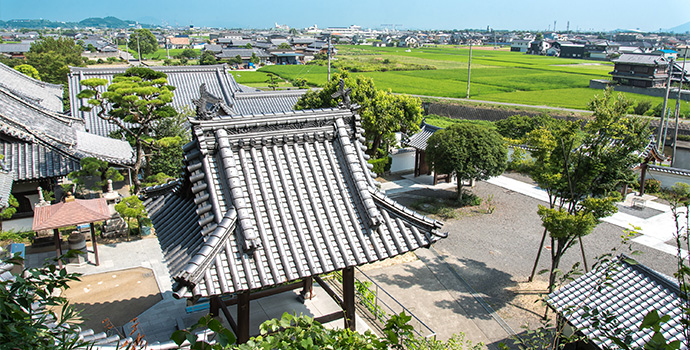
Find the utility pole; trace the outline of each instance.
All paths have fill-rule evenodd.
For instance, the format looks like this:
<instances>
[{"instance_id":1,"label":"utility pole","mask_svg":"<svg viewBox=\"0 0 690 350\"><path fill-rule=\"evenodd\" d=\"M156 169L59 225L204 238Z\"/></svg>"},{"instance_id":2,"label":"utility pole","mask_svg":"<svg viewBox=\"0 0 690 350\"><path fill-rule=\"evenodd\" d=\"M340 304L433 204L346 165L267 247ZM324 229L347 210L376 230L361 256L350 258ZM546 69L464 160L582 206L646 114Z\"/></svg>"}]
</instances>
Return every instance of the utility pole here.
<instances>
[{"instance_id":1,"label":"utility pole","mask_svg":"<svg viewBox=\"0 0 690 350\"><path fill-rule=\"evenodd\" d=\"M685 50L684 59L682 67L681 79L679 84L675 110L675 130L673 146L672 159L671 166L675 168L676 152L676 148L679 124L679 119L680 103L682 90L683 82L685 78L685 63L687 59L687 50Z\"/></svg>"},{"instance_id":2,"label":"utility pole","mask_svg":"<svg viewBox=\"0 0 690 350\"><path fill-rule=\"evenodd\" d=\"M669 67L666 87L665 96L662 109L660 126L659 133L658 143L658 148L663 154L663 148L665 144L665 133L664 131L665 127L664 123L667 110L667 106L670 89L672 70L673 72L673 63L672 60L669 64Z\"/></svg>"},{"instance_id":3,"label":"utility pole","mask_svg":"<svg viewBox=\"0 0 690 350\"><path fill-rule=\"evenodd\" d=\"M469 46L469 56L468 69L467 88L467 93L466 98L469 99L470 97L470 84L471 70L472 50L472 40L470 37Z\"/></svg>"},{"instance_id":4,"label":"utility pole","mask_svg":"<svg viewBox=\"0 0 690 350\"><path fill-rule=\"evenodd\" d=\"M138 52L139 64L140 65L142 64L141 60L140 45L140 35L137 35L137 48Z\"/></svg>"},{"instance_id":5,"label":"utility pole","mask_svg":"<svg viewBox=\"0 0 690 350\"><path fill-rule=\"evenodd\" d=\"M330 82L331 78L331 48L332 34L333 33L329 34L328 45L328 74L327 81Z\"/></svg>"},{"instance_id":6,"label":"utility pole","mask_svg":"<svg viewBox=\"0 0 690 350\"><path fill-rule=\"evenodd\" d=\"M169 50L169 38L167 37L166 36L165 41L166 51L167 59L170 59Z\"/></svg>"}]
</instances>

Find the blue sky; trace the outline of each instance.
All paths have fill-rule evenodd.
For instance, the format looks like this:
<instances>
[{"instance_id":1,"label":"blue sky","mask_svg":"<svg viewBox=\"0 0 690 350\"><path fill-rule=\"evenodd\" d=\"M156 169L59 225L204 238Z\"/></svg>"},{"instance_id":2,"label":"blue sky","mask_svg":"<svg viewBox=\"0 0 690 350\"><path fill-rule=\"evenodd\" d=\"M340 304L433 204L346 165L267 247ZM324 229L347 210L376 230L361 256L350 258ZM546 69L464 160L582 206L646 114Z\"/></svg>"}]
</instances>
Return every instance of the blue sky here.
<instances>
[{"instance_id":1,"label":"blue sky","mask_svg":"<svg viewBox=\"0 0 690 350\"><path fill-rule=\"evenodd\" d=\"M690 0L601 0L561 1L529 0L522 1L504 0L484 0L464 1L442 0L430 1L408 0L387 1L369 0L320 1L289 0L281 1L267 0L243 1L221 0L118 0L114 1L88 0L0 0L0 20L36 18L66 21L77 21L90 17L114 16L123 19L137 20L159 25L164 21L172 25L219 26L231 28L265 28L273 26L275 22L301 28L316 24L320 27L358 25L368 28L380 28L380 24L401 24L404 29L478 29L490 26L497 29L546 30L556 21L556 29L564 30L569 20L571 30L594 30L639 29L645 31L657 31L661 28L670 28L690 21Z\"/></svg>"}]
</instances>

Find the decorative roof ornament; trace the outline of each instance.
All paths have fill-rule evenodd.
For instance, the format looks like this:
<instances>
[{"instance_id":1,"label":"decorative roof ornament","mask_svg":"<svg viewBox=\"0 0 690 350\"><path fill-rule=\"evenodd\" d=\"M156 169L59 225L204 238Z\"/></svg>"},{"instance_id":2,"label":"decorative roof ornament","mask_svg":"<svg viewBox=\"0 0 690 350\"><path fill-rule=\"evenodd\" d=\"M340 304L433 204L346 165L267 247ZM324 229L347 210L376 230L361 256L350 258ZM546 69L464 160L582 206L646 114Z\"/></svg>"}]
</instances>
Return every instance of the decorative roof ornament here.
<instances>
[{"instance_id":1,"label":"decorative roof ornament","mask_svg":"<svg viewBox=\"0 0 690 350\"><path fill-rule=\"evenodd\" d=\"M207 89L205 83L202 83L199 88L200 98L192 100L196 107L197 119L202 120L210 120L217 116L228 115L232 115L232 105L228 106L223 100L211 94Z\"/></svg>"},{"instance_id":2,"label":"decorative roof ornament","mask_svg":"<svg viewBox=\"0 0 690 350\"><path fill-rule=\"evenodd\" d=\"M352 90L351 88L345 88L345 83L343 79L340 79L338 91L332 94L331 97L334 98L342 97L344 99L338 103L338 107L342 109L348 109L354 111L360 108L360 105L356 104L352 104L350 97Z\"/></svg>"}]
</instances>

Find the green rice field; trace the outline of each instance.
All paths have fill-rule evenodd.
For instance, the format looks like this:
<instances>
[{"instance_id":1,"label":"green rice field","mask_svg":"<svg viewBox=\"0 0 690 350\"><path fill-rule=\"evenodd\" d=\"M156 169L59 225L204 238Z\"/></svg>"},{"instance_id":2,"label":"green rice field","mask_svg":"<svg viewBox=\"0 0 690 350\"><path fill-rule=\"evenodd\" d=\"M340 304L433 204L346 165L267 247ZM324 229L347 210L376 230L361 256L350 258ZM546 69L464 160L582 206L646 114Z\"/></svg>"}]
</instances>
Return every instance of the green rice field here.
<instances>
[{"instance_id":1,"label":"green rice field","mask_svg":"<svg viewBox=\"0 0 690 350\"><path fill-rule=\"evenodd\" d=\"M588 88L590 79L609 79L614 64L608 62L527 55L520 53L484 47L472 49L472 66L470 82L470 99L578 109L587 109L587 104L594 96L602 91ZM354 72L350 75L364 75L372 78L378 88L389 89L394 92L429 96L465 98L467 93L469 49L465 47L442 46L411 49L401 48L339 45L337 57L370 61L374 58L388 59L398 62L431 66L437 68L432 70ZM327 67L312 65L296 65L292 66L266 66L259 71L275 73L288 80L304 78L313 86L322 86L326 81ZM663 102L662 98L636 94L623 93L633 101L649 100L654 105ZM690 112L690 104L682 100L680 109L684 113Z\"/></svg>"}]
</instances>

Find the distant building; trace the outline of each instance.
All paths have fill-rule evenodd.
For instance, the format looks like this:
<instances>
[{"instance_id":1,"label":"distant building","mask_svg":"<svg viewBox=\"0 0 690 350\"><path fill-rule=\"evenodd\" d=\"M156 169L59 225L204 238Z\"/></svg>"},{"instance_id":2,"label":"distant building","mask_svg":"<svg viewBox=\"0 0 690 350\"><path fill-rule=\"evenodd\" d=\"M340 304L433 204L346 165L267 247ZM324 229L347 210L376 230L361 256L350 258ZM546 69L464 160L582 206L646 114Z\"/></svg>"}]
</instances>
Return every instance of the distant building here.
<instances>
[{"instance_id":1,"label":"distant building","mask_svg":"<svg viewBox=\"0 0 690 350\"><path fill-rule=\"evenodd\" d=\"M511 41L511 52L527 52L530 47L530 45L532 42L532 40L518 39Z\"/></svg>"},{"instance_id":2,"label":"distant building","mask_svg":"<svg viewBox=\"0 0 690 350\"><path fill-rule=\"evenodd\" d=\"M614 71L610 72L613 81L619 84L640 87L663 87L668 75L667 71L669 63L665 57L657 55L636 54L623 54L618 59L612 60L615 64Z\"/></svg>"}]
</instances>

